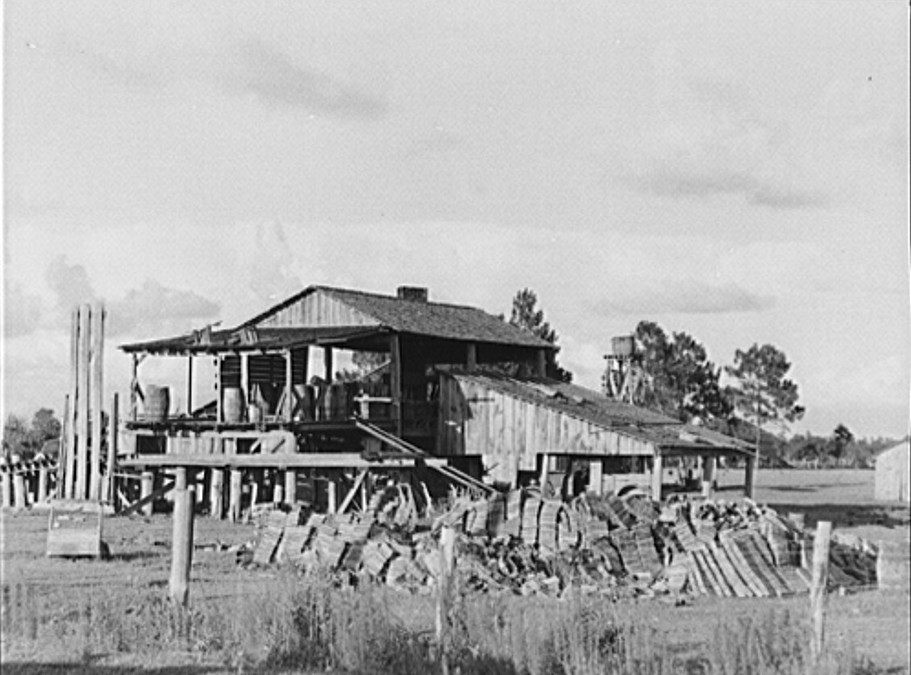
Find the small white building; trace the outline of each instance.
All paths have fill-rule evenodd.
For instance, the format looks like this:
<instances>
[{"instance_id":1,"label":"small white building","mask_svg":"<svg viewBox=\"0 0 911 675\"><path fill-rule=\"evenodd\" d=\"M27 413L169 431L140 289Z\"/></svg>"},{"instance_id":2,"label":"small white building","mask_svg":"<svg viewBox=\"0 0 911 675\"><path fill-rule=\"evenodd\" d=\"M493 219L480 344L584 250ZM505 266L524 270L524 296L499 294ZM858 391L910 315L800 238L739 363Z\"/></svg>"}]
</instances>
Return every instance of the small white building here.
<instances>
[{"instance_id":1,"label":"small white building","mask_svg":"<svg viewBox=\"0 0 911 675\"><path fill-rule=\"evenodd\" d=\"M882 501L896 501L911 502L911 463L909 463L909 441L900 444L887 449L878 454L875 459L875 476L874 499Z\"/></svg>"}]
</instances>

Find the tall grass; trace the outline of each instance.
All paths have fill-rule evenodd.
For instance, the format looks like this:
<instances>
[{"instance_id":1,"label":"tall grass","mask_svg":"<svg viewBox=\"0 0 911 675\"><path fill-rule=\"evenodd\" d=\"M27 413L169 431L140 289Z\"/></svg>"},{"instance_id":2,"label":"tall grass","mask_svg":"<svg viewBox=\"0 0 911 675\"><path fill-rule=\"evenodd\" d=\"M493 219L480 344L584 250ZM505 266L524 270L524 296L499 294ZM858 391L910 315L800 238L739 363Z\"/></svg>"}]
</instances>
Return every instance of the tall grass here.
<instances>
[{"instance_id":1,"label":"tall grass","mask_svg":"<svg viewBox=\"0 0 911 675\"><path fill-rule=\"evenodd\" d=\"M495 595L461 595L450 610L446 644L437 645L432 632L433 598L405 596L383 588L340 590L321 580L302 580L290 575L264 581L251 592L237 592L227 599L201 599L186 609L167 601L163 588L128 586L61 592L24 584L7 585L2 588L2 638L5 645L27 643L58 647L87 659L106 654L186 655L187 662L215 662L234 672L283 672L291 670L403 674L440 672L440 654L446 652L451 672L543 675L600 674L662 675L668 673L736 675L877 673L876 668L846 652L829 652L819 665L810 664L807 629L802 617L777 611L718 625L712 642L693 645L671 644L665 635L639 618L628 616L610 602L576 593L562 600Z\"/></svg>"}]
</instances>

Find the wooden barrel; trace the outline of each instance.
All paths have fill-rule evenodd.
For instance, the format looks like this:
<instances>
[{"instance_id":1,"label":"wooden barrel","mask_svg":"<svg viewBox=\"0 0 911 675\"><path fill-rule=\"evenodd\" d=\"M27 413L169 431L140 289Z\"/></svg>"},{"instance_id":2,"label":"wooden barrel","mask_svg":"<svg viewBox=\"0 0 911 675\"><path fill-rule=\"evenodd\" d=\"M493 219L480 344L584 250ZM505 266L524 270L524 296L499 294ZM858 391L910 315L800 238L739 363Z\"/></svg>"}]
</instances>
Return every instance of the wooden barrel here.
<instances>
[{"instance_id":1,"label":"wooden barrel","mask_svg":"<svg viewBox=\"0 0 911 675\"><path fill-rule=\"evenodd\" d=\"M240 388L232 387L226 387L223 392L223 400L224 422L239 422L243 420L245 403L243 392Z\"/></svg>"},{"instance_id":2,"label":"wooden barrel","mask_svg":"<svg viewBox=\"0 0 911 675\"><path fill-rule=\"evenodd\" d=\"M167 419L170 405L169 388L150 384L146 386L144 393L144 415L145 419L158 421Z\"/></svg>"}]
</instances>

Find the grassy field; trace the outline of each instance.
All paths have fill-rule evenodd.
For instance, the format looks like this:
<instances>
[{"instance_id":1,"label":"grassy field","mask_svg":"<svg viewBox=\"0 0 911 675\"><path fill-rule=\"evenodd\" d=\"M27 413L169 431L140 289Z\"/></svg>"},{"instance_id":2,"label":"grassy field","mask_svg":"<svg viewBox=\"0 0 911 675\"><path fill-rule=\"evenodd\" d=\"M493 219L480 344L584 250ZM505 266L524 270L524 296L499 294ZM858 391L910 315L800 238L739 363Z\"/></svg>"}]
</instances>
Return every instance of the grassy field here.
<instances>
[{"instance_id":1,"label":"grassy field","mask_svg":"<svg viewBox=\"0 0 911 675\"><path fill-rule=\"evenodd\" d=\"M434 647L427 641L433 626L433 599L429 596L408 596L382 588L355 592L331 590L321 583L309 584L278 570L245 570L237 567L232 547L252 539L254 528L201 518L197 520L190 612L182 614L164 602L169 570L170 520L165 516L106 519L104 536L114 557L106 561L71 561L44 557L47 514L6 512L0 521L4 607L0 658L5 672L182 673L241 672L295 672L292 663L319 672L427 672L436 669ZM454 646L465 672L699 672L747 672L745 663L757 663L753 672L804 672L806 597L770 600L699 598L680 607L655 599L612 605L583 598L562 600L503 597L465 597L456 609L458 639ZM909 541L908 507L872 503L872 471L764 471L759 473L758 500L779 510L805 513L808 524L825 517L836 529L876 540ZM908 638L911 627L909 591L869 591L828 598L827 641L831 651L824 672L908 672L910 662ZM718 497L736 499L743 479L736 471L721 471Z\"/></svg>"}]
</instances>

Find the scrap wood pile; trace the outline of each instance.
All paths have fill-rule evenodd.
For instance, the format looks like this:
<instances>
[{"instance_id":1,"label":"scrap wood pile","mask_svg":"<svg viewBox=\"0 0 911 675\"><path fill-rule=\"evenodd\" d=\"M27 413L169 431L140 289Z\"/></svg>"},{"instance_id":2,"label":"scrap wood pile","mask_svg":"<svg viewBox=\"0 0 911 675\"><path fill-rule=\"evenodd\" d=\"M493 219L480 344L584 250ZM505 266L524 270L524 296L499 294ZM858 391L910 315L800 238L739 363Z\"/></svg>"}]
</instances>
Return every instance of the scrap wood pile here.
<instances>
[{"instance_id":1,"label":"scrap wood pile","mask_svg":"<svg viewBox=\"0 0 911 675\"><path fill-rule=\"evenodd\" d=\"M750 501L735 502L678 499L659 505L638 492L602 497L580 497L568 503L542 498L536 489L524 489L480 499L455 498L450 508L433 519L420 518L408 485L399 485L377 494L364 514L325 515L297 509L288 514L276 510L265 517L250 561L255 564L290 564L305 572L328 569L341 579L379 582L418 593L430 591L440 571L437 531L444 526L454 527L460 535L457 571L461 585L481 591L557 595L572 587L614 598L634 595L685 594L730 597L776 597L809 592L812 537L789 520ZM876 552L867 542L834 536L830 544L829 588L855 588L875 584Z\"/></svg>"}]
</instances>

